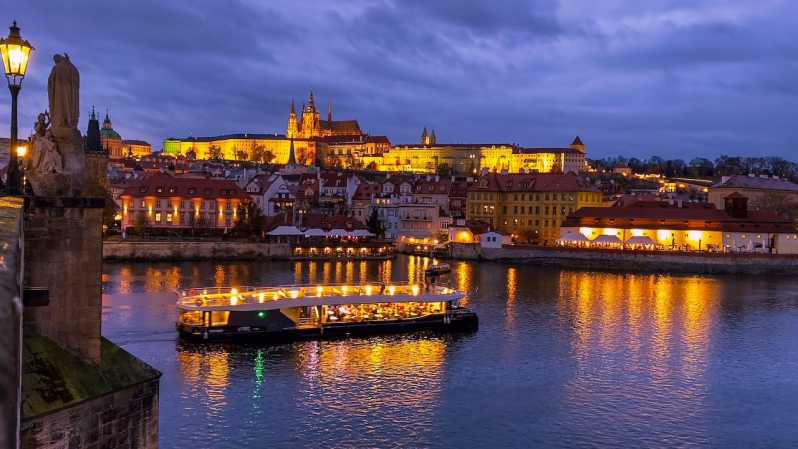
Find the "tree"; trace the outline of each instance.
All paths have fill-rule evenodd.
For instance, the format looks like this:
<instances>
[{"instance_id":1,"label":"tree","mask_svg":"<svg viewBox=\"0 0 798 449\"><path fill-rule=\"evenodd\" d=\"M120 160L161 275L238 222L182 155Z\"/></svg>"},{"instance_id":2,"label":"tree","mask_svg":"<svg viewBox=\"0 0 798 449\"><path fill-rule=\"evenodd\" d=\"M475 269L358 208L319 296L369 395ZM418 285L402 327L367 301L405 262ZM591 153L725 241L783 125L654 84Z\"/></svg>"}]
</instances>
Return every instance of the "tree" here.
<instances>
[{"instance_id":1,"label":"tree","mask_svg":"<svg viewBox=\"0 0 798 449\"><path fill-rule=\"evenodd\" d=\"M366 224L370 232L381 238L384 236L385 230L384 226L378 215L377 208L371 210L372 211L368 219Z\"/></svg>"},{"instance_id":2,"label":"tree","mask_svg":"<svg viewBox=\"0 0 798 449\"><path fill-rule=\"evenodd\" d=\"M788 194L779 192L770 192L763 195L751 202L751 206L756 209L766 211L770 211L775 213L782 217L794 220L798 217L798 202L794 201Z\"/></svg>"},{"instance_id":3,"label":"tree","mask_svg":"<svg viewBox=\"0 0 798 449\"><path fill-rule=\"evenodd\" d=\"M208 159L218 161L222 159L222 152L221 148L217 145L210 145L207 151L207 156Z\"/></svg>"},{"instance_id":4,"label":"tree","mask_svg":"<svg viewBox=\"0 0 798 449\"><path fill-rule=\"evenodd\" d=\"M255 202L251 201L239 204L236 211L237 220L233 228L233 231L238 234L248 236L261 234L265 227L264 218L261 210Z\"/></svg>"},{"instance_id":5,"label":"tree","mask_svg":"<svg viewBox=\"0 0 798 449\"><path fill-rule=\"evenodd\" d=\"M539 243L539 233L531 228L525 227L520 230L517 234L517 238L520 243Z\"/></svg>"},{"instance_id":6,"label":"tree","mask_svg":"<svg viewBox=\"0 0 798 449\"><path fill-rule=\"evenodd\" d=\"M250 155L250 161L258 163L263 163L265 160L265 155L266 151L264 145L255 145Z\"/></svg>"},{"instance_id":7,"label":"tree","mask_svg":"<svg viewBox=\"0 0 798 449\"><path fill-rule=\"evenodd\" d=\"M240 161L244 161L249 159L247 154L246 151L242 150L237 150L235 151L236 159Z\"/></svg>"},{"instance_id":8,"label":"tree","mask_svg":"<svg viewBox=\"0 0 798 449\"><path fill-rule=\"evenodd\" d=\"M116 216L118 212L118 206L111 194L109 190L106 190L104 195L105 199L105 206L103 212L103 223L107 229L111 229L115 227L116 223Z\"/></svg>"},{"instance_id":9,"label":"tree","mask_svg":"<svg viewBox=\"0 0 798 449\"><path fill-rule=\"evenodd\" d=\"M447 177L451 175L451 169L448 164L444 163L442 163L438 165L437 169L437 173L438 175L443 177Z\"/></svg>"}]
</instances>

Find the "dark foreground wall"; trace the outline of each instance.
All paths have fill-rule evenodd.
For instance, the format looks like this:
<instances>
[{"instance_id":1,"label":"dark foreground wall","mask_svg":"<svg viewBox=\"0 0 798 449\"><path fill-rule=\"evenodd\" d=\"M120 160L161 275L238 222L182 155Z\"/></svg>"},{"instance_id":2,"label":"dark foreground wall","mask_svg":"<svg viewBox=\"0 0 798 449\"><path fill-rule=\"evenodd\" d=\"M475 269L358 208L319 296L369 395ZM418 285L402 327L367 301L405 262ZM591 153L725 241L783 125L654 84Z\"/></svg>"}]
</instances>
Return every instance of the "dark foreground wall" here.
<instances>
[{"instance_id":1,"label":"dark foreground wall","mask_svg":"<svg viewBox=\"0 0 798 449\"><path fill-rule=\"evenodd\" d=\"M39 336L25 336L23 387L25 392L22 408L23 415L21 438L23 449L43 448L47 449L74 448L158 448L158 417L159 373L109 341L102 338L102 358L98 365L90 364L61 348L48 338Z\"/></svg>"},{"instance_id":2,"label":"dark foreground wall","mask_svg":"<svg viewBox=\"0 0 798 449\"><path fill-rule=\"evenodd\" d=\"M20 399L20 362L22 309L21 298L22 249L21 244L22 218L23 202L21 198L1 197L0 202L0 448L17 448Z\"/></svg>"}]
</instances>

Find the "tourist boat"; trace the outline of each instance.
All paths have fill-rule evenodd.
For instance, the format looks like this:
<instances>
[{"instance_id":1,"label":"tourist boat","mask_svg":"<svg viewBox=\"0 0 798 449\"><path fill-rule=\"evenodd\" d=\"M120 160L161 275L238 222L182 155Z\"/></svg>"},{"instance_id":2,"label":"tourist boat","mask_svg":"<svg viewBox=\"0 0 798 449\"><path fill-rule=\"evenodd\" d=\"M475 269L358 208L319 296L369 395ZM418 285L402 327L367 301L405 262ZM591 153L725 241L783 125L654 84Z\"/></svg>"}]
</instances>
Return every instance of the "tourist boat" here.
<instances>
[{"instance_id":1,"label":"tourist boat","mask_svg":"<svg viewBox=\"0 0 798 449\"><path fill-rule=\"evenodd\" d=\"M451 269L450 265L445 263L436 264L432 265L425 270L425 274L429 276L442 275L440 274L450 273Z\"/></svg>"},{"instance_id":2,"label":"tourist boat","mask_svg":"<svg viewBox=\"0 0 798 449\"><path fill-rule=\"evenodd\" d=\"M461 331L474 330L478 327L478 319L475 313L458 305L464 294L443 285L425 285L405 283L372 283L363 285L294 285L270 287L206 288L194 288L177 292L178 330L183 338L204 340L249 337L277 340L363 334L386 333L430 329Z\"/></svg>"}]
</instances>

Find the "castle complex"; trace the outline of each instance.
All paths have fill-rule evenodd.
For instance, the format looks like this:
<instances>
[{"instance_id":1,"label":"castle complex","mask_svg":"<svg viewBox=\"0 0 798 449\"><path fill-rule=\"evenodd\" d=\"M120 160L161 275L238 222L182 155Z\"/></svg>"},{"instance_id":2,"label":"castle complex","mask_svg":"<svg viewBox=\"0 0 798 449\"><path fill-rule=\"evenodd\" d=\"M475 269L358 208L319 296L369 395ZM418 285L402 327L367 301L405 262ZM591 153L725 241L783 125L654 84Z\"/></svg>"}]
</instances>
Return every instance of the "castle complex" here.
<instances>
[{"instance_id":1,"label":"castle complex","mask_svg":"<svg viewBox=\"0 0 798 449\"><path fill-rule=\"evenodd\" d=\"M324 167L392 172L402 172L430 174L444 172L456 175L469 176L486 171L500 173L581 173L585 168L585 146L578 136L569 147L553 148L529 148L507 143L448 144L439 143L434 129L424 128L419 144L392 145L386 136L372 136L362 130L357 120L333 120L332 104L328 104L326 120L322 120L312 91L297 115L295 103L291 102L285 135L265 134L238 134L195 138L165 139L163 149L165 154L180 155L198 159L248 160L286 165L289 159L289 141L294 141L296 162L305 165L319 165Z\"/></svg>"}]
</instances>

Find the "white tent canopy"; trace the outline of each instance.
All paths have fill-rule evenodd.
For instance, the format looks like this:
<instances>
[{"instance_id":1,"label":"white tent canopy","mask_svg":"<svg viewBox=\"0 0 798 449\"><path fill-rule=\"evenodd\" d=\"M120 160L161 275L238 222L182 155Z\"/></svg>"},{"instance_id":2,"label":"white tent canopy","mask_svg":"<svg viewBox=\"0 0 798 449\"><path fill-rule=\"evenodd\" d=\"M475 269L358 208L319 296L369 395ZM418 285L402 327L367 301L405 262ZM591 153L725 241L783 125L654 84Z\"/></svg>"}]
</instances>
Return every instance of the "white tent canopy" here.
<instances>
[{"instance_id":1,"label":"white tent canopy","mask_svg":"<svg viewBox=\"0 0 798 449\"><path fill-rule=\"evenodd\" d=\"M586 242L590 240L587 237L580 233L567 233L567 234L559 238L559 241L563 243L573 243Z\"/></svg>"},{"instance_id":2,"label":"white tent canopy","mask_svg":"<svg viewBox=\"0 0 798 449\"><path fill-rule=\"evenodd\" d=\"M305 234L294 226L281 225L276 228L268 233L268 235L273 236L301 236Z\"/></svg>"},{"instance_id":3,"label":"white tent canopy","mask_svg":"<svg viewBox=\"0 0 798 449\"><path fill-rule=\"evenodd\" d=\"M349 232L343 229L333 229L328 232L327 233L326 235L330 237L345 237L350 236Z\"/></svg>"},{"instance_id":4,"label":"white tent canopy","mask_svg":"<svg viewBox=\"0 0 798 449\"><path fill-rule=\"evenodd\" d=\"M654 243L650 237L646 236L633 236L628 239L626 243L630 245L654 245Z\"/></svg>"},{"instance_id":5,"label":"white tent canopy","mask_svg":"<svg viewBox=\"0 0 798 449\"><path fill-rule=\"evenodd\" d=\"M307 229L304 234L307 237L323 237L327 235L325 231L319 228L310 228L312 229Z\"/></svg>"},{"instance_id":6,"label":"white tent canopy","mask_svg":"<svg viewBox=\"0 0 798 449\"><path fill-rule=\"evenodd\" d=\"M357 229L351 232L351 236L356 237L370 237L376 235L365 229Z\"/></svg>"},{"instance_id":7,"label":"white tent canopy","mask_svg":"<svg viewBox=\"0 0 798 449\"><path fill-rule=\"evenodd\" d=\"M593 240L594 243L605 244L622 244L622 241L617 236L613 235L600 235Z\"/></svg>"}]
</instances>

